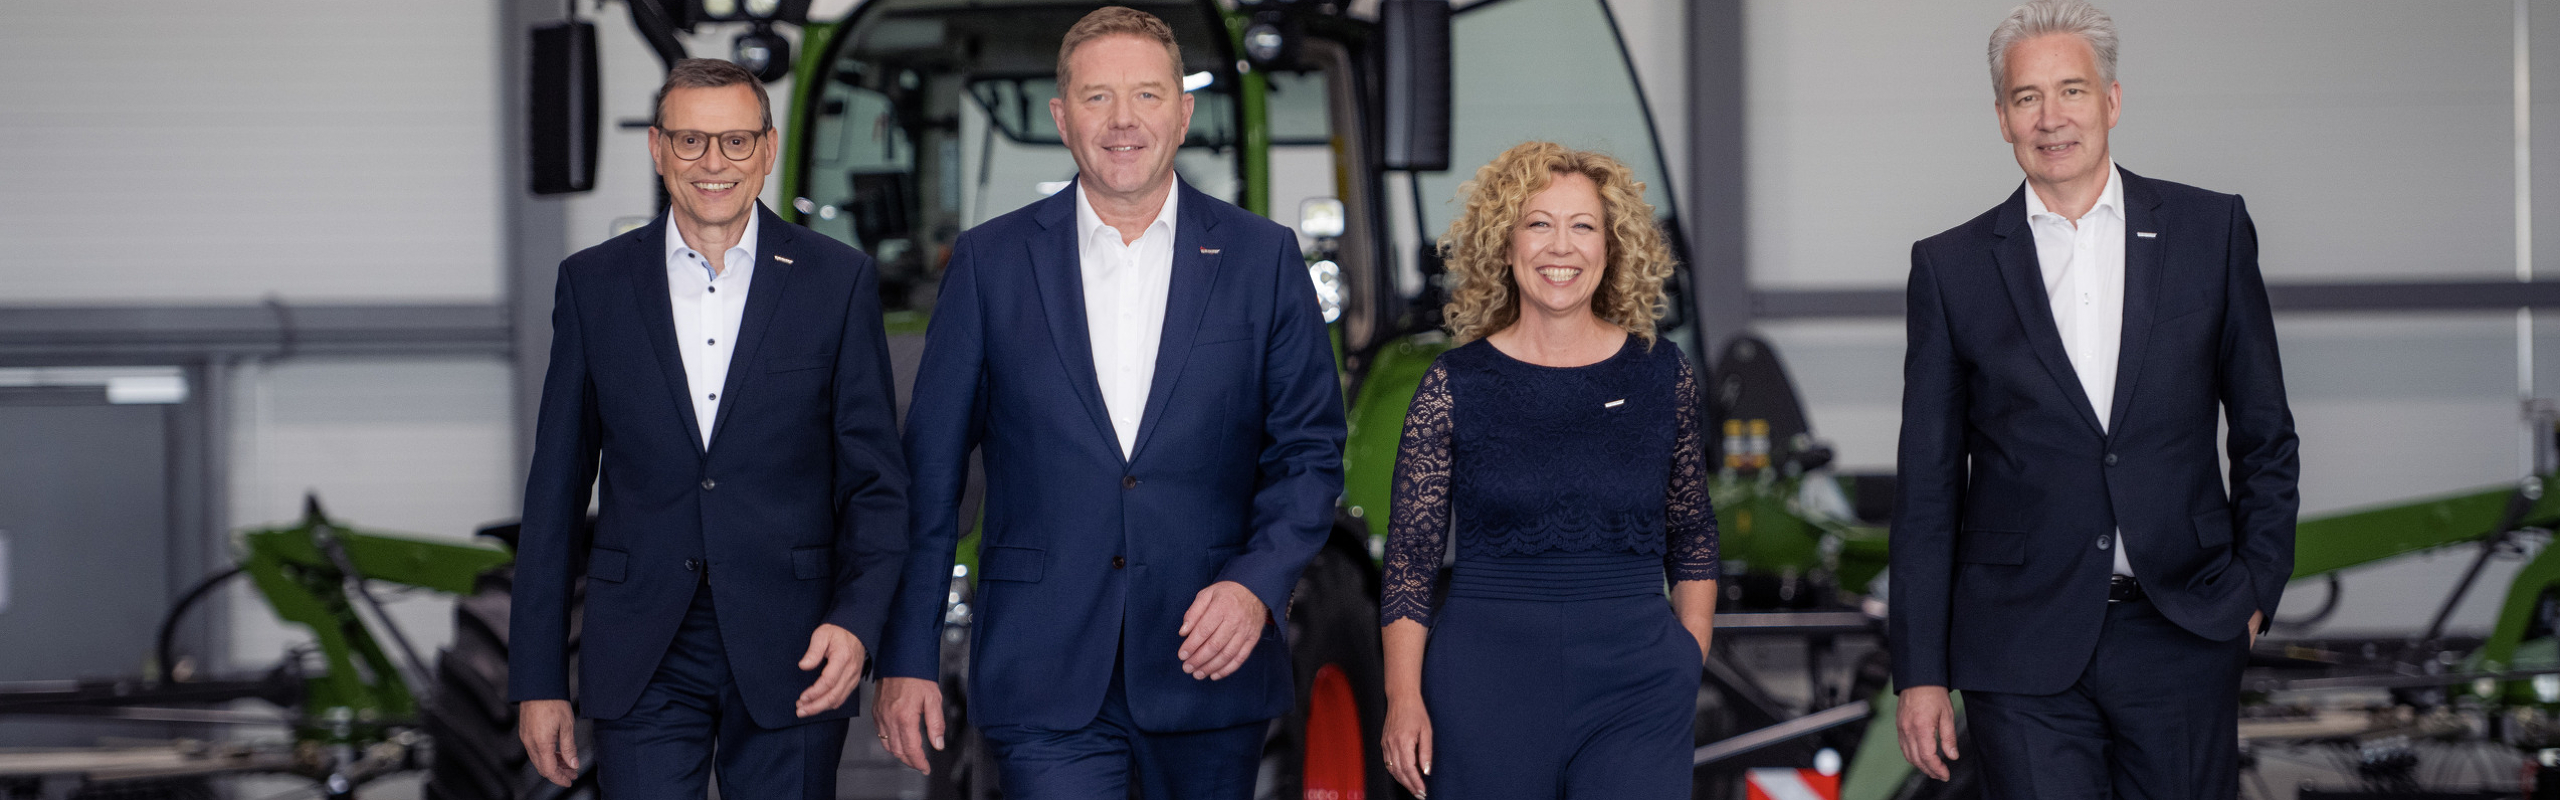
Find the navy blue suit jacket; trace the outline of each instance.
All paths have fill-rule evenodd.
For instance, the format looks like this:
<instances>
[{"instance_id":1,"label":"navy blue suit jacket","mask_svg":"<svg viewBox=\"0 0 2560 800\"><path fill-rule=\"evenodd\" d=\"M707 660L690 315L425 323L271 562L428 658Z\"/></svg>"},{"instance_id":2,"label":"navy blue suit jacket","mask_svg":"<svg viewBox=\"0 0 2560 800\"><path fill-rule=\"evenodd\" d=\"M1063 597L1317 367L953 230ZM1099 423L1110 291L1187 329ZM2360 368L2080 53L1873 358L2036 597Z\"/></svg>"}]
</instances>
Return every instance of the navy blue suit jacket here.
<instances>
[{"instance_id":1,"label":"navy blue suit jacket","mask_svg":"<svg viewBox=\"0 0 2560 800\"><path fill-rule=\"evenodd\" d=\"M912 555L891 619L881 669L884 676L933 679L969 454L980 449L987 479L970 684L973 723L1075 730L1090 724L1101 706L1116 659L1125 657L1126 694L1134 721L1152 731L1200 730L1242 724L1283 714L1294 701L1282 616L1301 570L1327 536L1341 487L1340 454L1346 430L1332 347L1292 231L1180 184L1174 256L1160 349L1132 457L1124 457L1100 396L1084 313L1073 186L961 235L941 286L907 421L906 443L915 484ZM1273 616L1248 660L1223 681L1196 680L1181 672L1178 629L1197 592L1217 581L1238 581L1268 606Z\"/></svg>"},{"instance_id":2,"label":"navy blue suit jacket","mask_svg":"<svg viewBox=\"0 0 2560 800\"><path fill-rule=\"evenodd\" d=\"M2123 329L2109 422L2103 430L2064 349L2049 305L2021 192L1972 221L1915 244L1912 252L1897 508L1891 529L1890 634L1896 684L2046 695L2069 687L2089 663L2105 611L2118 529L2135 573L2164 616L2199 636L2223 642L2245 635L2253 611L2273 615L2292 568L2298 462L2272 318L2258 264L2255 230L2240 198L2126 173L2122 173L2126 233ZM2228 488L2216 447L2217 413L2228 419Z\"/></svg>"},{"instance_id":3,"label":"navy blue suit jacket","mask_svg":"<svg viewBox=\"0 0 2560 800\"><path fill-rule=\"evenodd\" d=\"M753 720L768 729L795 724L794 700L819 674L796 668L818 624L844 626L875 653L905 548L905 472L895 429L892 385L874 263L858 250L785 221L759 206L758 256L710 444L704 449L674 333L664 249L666 218L571 256L560 267L553 318L553 340L526 492L511 614L510 699L569 699L566 651L570 586L582 573L587 580L578 697L581 716L609 719L624 715L650 680L689 606L705 564L733 674ZM590 538L579 533L600 474L601 504ZM810 720L850 717L861 703L851 698L841 708Z\"/></svg>"}]
</instances>

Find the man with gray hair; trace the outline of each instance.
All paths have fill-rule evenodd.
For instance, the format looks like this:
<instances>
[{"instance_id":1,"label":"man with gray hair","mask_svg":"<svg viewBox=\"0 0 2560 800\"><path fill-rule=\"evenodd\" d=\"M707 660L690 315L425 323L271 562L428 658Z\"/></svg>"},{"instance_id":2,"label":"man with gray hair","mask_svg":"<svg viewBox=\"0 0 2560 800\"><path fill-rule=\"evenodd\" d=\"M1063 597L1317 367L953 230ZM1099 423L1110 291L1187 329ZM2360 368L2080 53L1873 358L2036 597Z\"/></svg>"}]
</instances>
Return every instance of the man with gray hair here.
<instances>
[{"instance_id":1,"label":"man with gray hair","mask_svg":"<svg viewBox=\"0 0 2560 800\"><path fill-rule=\"evenodd\" d=\"M2026 178L2002 205L1913 247L1889 622L1901 744L1907 760L1942 781L1958 754L1950 689L1964 692L1977 770L1990 798L2234 798L2238 677L2249 649L2275 610L2292 566L2298 460L2252 223L2241 198L2136 175L2111 161L2107 138L2121 111L2113 20L2083 0L2036 0L2014 10L1992 35L1988 53L2000 126ZM2216 448L2217 412L2227 424L2228 484Z\"/></svg>"}]
</instances>

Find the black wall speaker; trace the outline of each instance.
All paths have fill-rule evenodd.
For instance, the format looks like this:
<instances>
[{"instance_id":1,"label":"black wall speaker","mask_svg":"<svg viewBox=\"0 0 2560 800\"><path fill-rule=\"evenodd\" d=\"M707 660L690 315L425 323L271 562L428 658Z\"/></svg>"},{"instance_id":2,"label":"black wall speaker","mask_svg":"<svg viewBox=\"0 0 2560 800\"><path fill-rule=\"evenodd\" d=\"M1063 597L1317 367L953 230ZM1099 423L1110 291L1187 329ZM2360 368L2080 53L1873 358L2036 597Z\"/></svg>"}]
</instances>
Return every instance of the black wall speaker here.
<instances>
[{"instance_id":1,"label":"black wall speaker","mask_svg":"<svg viewBox=\"0 0 2560 800\"><path fill-rule=\"evenodd\" d=\"M1451 142L1451 8L1448 0L1383 0L1380 11L1384 87L1386 140L1383 150L1384 168L1399 170L1436 171L1449 169Z\"/></svg>"},{"instance_id":2,"label":"black wall speaker","mask_svg":"<svg viewBox=\"0 0 2560 800\"><path fill-rule=\"evenodd\" d=\"M595 28L591 23L569 21L539 26L532 31L528 125L531 191L543 195L583 192L594 188L600 132L600 101Z\"/></svg>"}]
</instances>

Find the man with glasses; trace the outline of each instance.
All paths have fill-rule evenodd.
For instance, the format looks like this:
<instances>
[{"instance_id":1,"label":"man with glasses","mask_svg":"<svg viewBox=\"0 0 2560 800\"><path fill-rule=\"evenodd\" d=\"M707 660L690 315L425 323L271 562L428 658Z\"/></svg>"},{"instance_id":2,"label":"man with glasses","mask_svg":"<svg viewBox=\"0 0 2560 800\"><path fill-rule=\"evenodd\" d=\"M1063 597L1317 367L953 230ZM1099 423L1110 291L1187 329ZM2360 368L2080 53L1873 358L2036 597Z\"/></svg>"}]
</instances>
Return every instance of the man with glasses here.
<instances>
[{"instance_id":1,"label":"man with glasses","mask_svg":"<svg viewBox=\"0 0 2560 800\"><path fill-rule=\"evenodd\" d=\"M866 655L876 648L905 550L905 480L874 261L862 252L784 221L755 202L778 151L767 95L752 75L727 61L679 61L662 87L648 147L672 203L667 217L567 258L557 280L553 341L526 493L511 620L510 699L520 702L519 733L534 766L565 787L580 775L568 670L572 584L586 578L576 715L592 720L598 779L612 798L703 798L715 757L723 797L833 800L836 772ZM602 497L591 532L583 523L595 485Z\"/></svg>"}]
</instances>

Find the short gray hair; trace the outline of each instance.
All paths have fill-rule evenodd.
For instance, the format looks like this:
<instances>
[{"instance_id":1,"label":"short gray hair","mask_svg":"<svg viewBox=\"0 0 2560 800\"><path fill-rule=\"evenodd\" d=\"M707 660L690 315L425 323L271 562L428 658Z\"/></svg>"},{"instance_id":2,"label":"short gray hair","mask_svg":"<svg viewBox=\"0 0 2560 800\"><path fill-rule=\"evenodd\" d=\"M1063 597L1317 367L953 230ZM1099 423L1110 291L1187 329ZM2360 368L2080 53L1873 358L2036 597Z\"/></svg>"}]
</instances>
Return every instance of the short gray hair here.
<instances>
[{"instance_id":1,"label":"short gray hair","mask_svg":"<svg viewBox=\"0 0 2560 800\"><path fill-rule=\"evenodd\" d=\"M2117 30L2111 18L2103 11L2085 0L2033 0L2014 9L1994 30L1989 40L1988 60L1996 97L2005 95L2006 55L2014 46L2028 40L2051 34L2070 34L2080 37L2094 52L2101 83L2111 85L2115 82L2118 48Z\"/></svg>"},{"instance_id":2,"label":"short gray hair","mask_svg":"<svg viewBox=\"0 0 2560 800\"><path fill-rule=\"evenodd\" d=\"M773 129L770 98L764 86L754 75L735 63L716 59L688 58L675 63L656 95L650 125L663 128L664 101L667 95L674 89L703 89L742 85L750 87L759 103L764 129Z\"/></svg>"}]
</instances>

